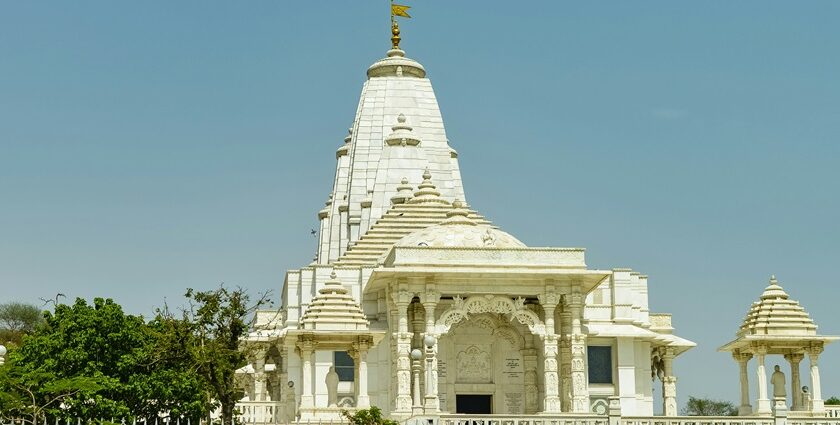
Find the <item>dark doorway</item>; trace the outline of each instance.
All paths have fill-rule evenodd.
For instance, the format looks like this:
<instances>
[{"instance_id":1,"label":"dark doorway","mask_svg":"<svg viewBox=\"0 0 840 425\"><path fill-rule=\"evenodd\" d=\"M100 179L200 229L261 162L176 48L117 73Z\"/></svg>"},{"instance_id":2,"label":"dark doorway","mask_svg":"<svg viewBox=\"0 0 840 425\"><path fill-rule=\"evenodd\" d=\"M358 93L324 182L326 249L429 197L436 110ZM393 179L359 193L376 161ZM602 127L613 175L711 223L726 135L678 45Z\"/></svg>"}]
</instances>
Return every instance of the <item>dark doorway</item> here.
<instances>
[{"instance_id":1,"label":"dark doorway","mask_svg":"<svg viewBox=\"0 0 840 425\"><path fill-rule=\"evenodd\" d=\"M458 393L456 396L456 413L463 414L492 414L492 395L472 394L463 395Z\"/></svg>"}]
</instances>

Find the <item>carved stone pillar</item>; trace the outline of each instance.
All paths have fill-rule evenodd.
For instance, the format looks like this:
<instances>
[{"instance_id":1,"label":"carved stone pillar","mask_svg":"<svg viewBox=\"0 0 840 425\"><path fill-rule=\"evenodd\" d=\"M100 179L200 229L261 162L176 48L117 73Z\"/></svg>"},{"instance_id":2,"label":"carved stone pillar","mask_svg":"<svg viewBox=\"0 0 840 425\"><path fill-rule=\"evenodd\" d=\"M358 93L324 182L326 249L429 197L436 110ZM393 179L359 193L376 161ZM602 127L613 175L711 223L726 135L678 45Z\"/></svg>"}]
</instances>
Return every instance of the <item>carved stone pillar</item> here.
<instances>
[{"instance_id":1,"label":"carved stone pillar","mask_svg":"<svg viewBox=\"0 0 840 425\"><path fill-rule=\"evenodd\" d=\"M368 392L368 380L367 357L372 341L362 336L354 346L354 351L356 351L357 361L356 359L357 391L357 395L356 406L361 409L366 409L370 407L370 400Z\"/></svg>"},{"instance_id":2,"label":"carved stone pillar","mask_svg":"<svg viewBox=\"0 0 840 425\"><path fill-rule=\"evenodd\" d=\"M412 303L409 309L410 327L409 331L413 333L412 347L421 347L422 345L423 332L425 331L424 310L423 305L419 303Z\"/></svg>"},{"instance_id":3,"label":"carved stone pillar","mask_svg":"<svg viewBox=\"0 0 840 425\"><path fill-rule=\"evenodd\" d=\"M425 336L425 348L426 366L427 370L425 375L426 385L426 393L424 399L424 409L426 414L433 414L439 412L439 400L437 384L437 372L436 368L437 360L436 356L437 350L437 339L430 335Z\"/></svg>"},{"instance_id":4,"label":"carved stone pillar","mask_svg":"<svg viewBox=\"0 0 840 425\"><path fill-rule=\"evenodd\" d=\"M791 397L792 405L791 410L796 411L803 410L802 405L801 379L800 370L800 363L804 358L804 354L800 353L791 353L784 356L786 360L790 363L791 371Z\"/></svg>"},{"instance_id":5,"label":"carved stone pillar","mask_svg":"<svg viewBox=\"0 0 840 425\"><path fill-rule=\"evenodd\" d=\"M757 364L756 372L758 381L758 396L755 414L771 414L771 404L768 395L767 380L765 364L766 348L760 346L755 352Z\"/></svg>"},{"instance_id":6,"label":"carved stone pillar","mask_svg":"<svg viewBox=\"0 0 840 425\"><path fill-rule=\"evenodd\" d=\"M434 328L435 324L435 313L436 307L440 299L440 293L431 288L427 288L427 290L421 297L421 301L425 311L426 324L425 325L425 335L435 337L435 342L432 347L424 347L430 360L429 362L429 369L426 374L426 395L424 399L424 406L426 413L435 413L440 411L440 403L438 383L438 371L437 367L438 363L437 354L438 346Z\"/></svg>"},{"instance_id":7,"label":"carved stone pillar","mask_svg":"<svg viewBox=\"0 0 840 425\"><path fill-rule=\"evenodd\" d=\"M571 384L571 321L571 312L566 309L561 314L561 330L560 353L561 404L563 412L571 412L571 406L572 395Z\"/></svg>"},{"instance_id":8,"label":"carved stone pillar","mask_svg":"<svg viewBox=\"0 0 840 425\"><path fill-rule=\"evenodd\" d=\"M575 292L569 297L569 304L572 321L570 342L571 346L571 372L572 412L577 413L589 413L589 408L590 402L588 388L588 378L586 374L586 336L582 332L583 300L578 288L574 288Z\"/></svg>"},{"instance_id":9,"label":"carved stone pillar","mask_svg":"<svg viewBox=\"0 0 840 425\"><path fill-rule=\"evenodd\" d=\"M677 379L673 372L673 360L675 356L674 350L671 348L665 348L662 352L664 371L665 375L662 382L663 386L663 412L665 416L677 416L678 413L676 397L676 385Z\"/></svg>"},{"instance_id":10,"label":"carved stone pillar","mask_svg":"<svg viewBox=\"0 0 840 425\"><path fill-rule=\"evenodd\" d=\"M556 334L554 316L555 310L560 298L550 289L538 296L540 302L544 311L545 319L546 334L543 339L544 343L544 385L545 389L544 404L544 413L557 413L561 412L561 406L559 394L559 379L557 358L558 350L558 338Z\"/></svg>"},{"instance_id":11,"label":"carved stone pillar","mask_svg":"<svg viewBox=\"0 0 840 425\"><path fill-rule=\"evenodd\" d=\"M809 348L808 353L810 367L811 391L812 397L811 401L812 407L812 413L821 414L825 412L824 402L821 395L821 391L820 376L818 366L819 355L823 352L823 346L816 346Z\"/></svg>"},{"instance_id":12,"label":"carved stone pillar","mask_svg":"<svg viewBox=\"0 0 840 425\"><path fill-rule=\"evenodd\" d=\"M314 409L314 398L312 376L312 357L314 350L315 344L311 337L303 336L298 343L298 348L300 352L302 364L301 371L302 371L301 382L301 398L300 409Z\"/></svg>"},{"instance_id":13,"label":"carved stone pillar","mask_svg":"<svg viewBox=\"0 0 840 425\"><path fill-rule=\"evenodd\" d=\"M525 347L521 351L523 359L525 373L524 377L525 395L525 399L524 414L536 414L539 410L537 368L537 353L533 346L533 335L526 335L525 340Z\"/></svg>"},{"instance_id":14,"label":"carved stone pillar","mask_svg":"<svg viewBox=\"0 0 840 425\"><path fill-rule=\"evenodd\" d=\"M558 350L558 339L556 335L550 334L544 336L544 383L545 389L544 406L543 413L559 413L561 410L560 400L558 394L558 387L559 381L557 361L556 358Z\"/></svg>"},{"instance_id":15,"label":"carved stone pillar","mask_svg":"<svg viewBox=\"0 0 840 425\"><path fill-rule=\"evenodd\" d=\"M739 416L746 416L752 414L753 411L750 403L748 371L748 361L752 358L752 354L747 353L733 352L732 354L734 359L739 363L741 395L741 399L739 409Z\"/></svg>"},{"instance_id":16,"label":"carved stone pillar","mask_svg":"<svg viewBox=\"0 0 840 425\"><path fill-rule=\"evenodd\" d=\"M296 398L292 382L289 378L289 360L294 350L294 346L279 345L278 347L281 351L282 355L280 379L278 384L280 388L280 401L283 413L279 419L284 422L293 422L296 416Z\"/></svg>"},{"instance_id":17,"label":"carved stone pillar","mask_svg":"<svg viewBox=\"0 0 840 425\"><path fill-rule=\"evenodd\" d=\"M346 351L349 357L353 360L354 368L354 376L353 380L354 386L354 397L356 401L356 405L358 408L359 386L359 360L359 350L357 349L358 343L353 343L350 349Z\"/></svg>"},{"instance_id":18,"label":"carved stone pillar","mask_svg":"<svg viewBox=\"0 0 840 425\"><path fill-rule=\"evenodd\" d=\"M253 376L254 384L254 401L265 401L267 398L267 384L266 386L267 377L265 371L265 363L266 349L262 345L254 348L253 359L254 372Z\"/></svg>"},{"instance_id":19,"label":"carved stone pillar","mask_svg":"<svg viewBox=\"0 0 840 425\"><path fill-rule=\"evenodd\" d=\"M399 291L392 293L393 300L397 310L398 331L394 334L396 342L397 387L394 413L401 414L410 414L411 410L411 389L410 385L411 381L410 358L409 358L413 333L408 331L408 317L407 310L414 295L406 291Z\"/></svg>"},{"instance_id":20,"label":"carved stone pillar","mask_svg":"<svg viewBox=\"0 0 840 425\"><path fill-rule=\"evenodd\" d=\"M676 386L677 378L674 376L665 376L663 379L663 409L664 416L677 416L678 412L676 397Z\"/></svg>"}]
</instances>

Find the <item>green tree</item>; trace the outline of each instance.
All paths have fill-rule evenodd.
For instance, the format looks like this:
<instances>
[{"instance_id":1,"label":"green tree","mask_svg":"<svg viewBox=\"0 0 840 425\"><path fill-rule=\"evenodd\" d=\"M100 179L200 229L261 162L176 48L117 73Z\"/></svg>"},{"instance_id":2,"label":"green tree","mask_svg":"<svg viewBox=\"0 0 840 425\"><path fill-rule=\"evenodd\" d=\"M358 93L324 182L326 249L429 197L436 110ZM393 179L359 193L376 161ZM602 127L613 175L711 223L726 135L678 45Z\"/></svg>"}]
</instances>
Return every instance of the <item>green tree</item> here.
<instances>
[{"instance_id":1,"label":"green tree","mask_svg":"<svg viewBox=\"0 0 840 425\"><path fill-rule=\"evenodd\" d=\"M38 325L43 322L43 313L42 309L36 306L28 304L15 302L0 304L0 344L19 345L24 335L32 333Z\"/></svg>"},{"instance_id":2,"label":"green tree","mask_svg":"<svg viewBox=\"0 0 840 425\"><path fill-rule=\"evenodd\" d=\"M840 405L840 398L834 396L829 398L823 403L826 405Z\"/></svg>"},{"instance_id":3,"label":"green tree","mask_svg":"<svg viewBox=\"0 0 840 425\"><path fill-rule=\"evenodd\" d=\"M243 344L243 339L247 334L251 317L257 309L269 303L267 299L268 294L262 294L257 301L251 302L248 293L241 288L230 289L222 285L217 289L203 292L188 289L185 295L190 304L190 308L184 310L181 317L177 318L166 309L158 312L158 320L169 335L167 351L184 353L192 364L192 368L205 384L207 389L206 397L220 407L221 419L225 424L233 423L235 415L235 405L244 396L244 392L235 381L235 370L247 365L248 347Z\"/></svg>"},{"instance_id":4,"label":"green tree","mask_svg":"<svg viewBox=\"0 0 840 425\"><path fill-rule=\"evenodd\" d=\"M387 419L383 417L380 408L373 406L368 409L357 410L355 413L351 414L346 411L342 411L342 415L349 420L351 425L398 425L397 421Z\"/></svg>"},{"instance_id":5,"label":"green tree","mask_svg":"<svg viewBox=\"0 0 840 425\"><path fill-rule=\"evenodd\" d=\"M10 352L9 373L0 376L0 386L18 388L18 394L31 393L27 396L34 401L28 405L44 406L40 413L50 416L77 417L82 419L109 418L151 417L167 410L172 415L198 417L203 416L209 408L203 395L206 391L201 380L195 377L190 364L177 354L160 351L168 334L164 328L155 323L147 324L142 317L125 314L120 306L109 299L96 298L91 306L84 299L77 299L73 305L56 304L54 313L47 313L43 324L16 349ZM57 395L61 395L61 403L45 403Z\"/></svg>"},{"instance_id":6,"label":"green tree","mask_svg":"<svg viewBox=\"0 0 840 425\"><path fill-rule=\"evenodd\" d=\"M682 413L689 416L738 416L738 408L734 406L731 402L716 400L690 397Z\"/></svg>"},{"instance_id":7,"label":"green tree","mask_svg":"<svg viewBox=\"0 0 840 425\"><path fill-rule=\"evenodd\" d=\"M14 418L23 420L25 424L37 425L50 409L54 409L62 403L78 394L94 392L101 389L96 379L83 377L67 378L58 378L52 373L44 371L32 371L25 368L16 367L14 356L11 361L0 367L0 422L4 419Z\"/></svg>"}]
</instances>

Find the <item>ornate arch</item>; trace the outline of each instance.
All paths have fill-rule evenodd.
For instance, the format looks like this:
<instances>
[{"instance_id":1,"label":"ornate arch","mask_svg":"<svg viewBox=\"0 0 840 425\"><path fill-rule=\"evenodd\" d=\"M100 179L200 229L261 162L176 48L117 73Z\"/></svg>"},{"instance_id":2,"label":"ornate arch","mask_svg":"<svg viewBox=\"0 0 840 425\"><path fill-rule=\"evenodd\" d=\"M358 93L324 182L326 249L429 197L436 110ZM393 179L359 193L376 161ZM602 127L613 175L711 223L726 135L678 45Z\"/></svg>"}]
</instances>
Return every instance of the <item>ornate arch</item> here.
<instances>
[{"instance_id":1,"label":"ornate arch","mask_svg":"<svg viewBox=\"0 0 840 425\"><path fill-rule=\"evenodd\" d=\"M515 319L528 327L531 333L540 336L544 336L546 331L545 325L539 318L537 314L525 307L525 299L521 297L514 299L493 295L486 295L482 296L472 296L465 299L458 296L454 297L453 306L442 314L435 324L435 334L440 335L447 333L453 325L468 319L471 314L492 313L504 314L510 317L511 321Z\"/></svg>"}]
</instances>

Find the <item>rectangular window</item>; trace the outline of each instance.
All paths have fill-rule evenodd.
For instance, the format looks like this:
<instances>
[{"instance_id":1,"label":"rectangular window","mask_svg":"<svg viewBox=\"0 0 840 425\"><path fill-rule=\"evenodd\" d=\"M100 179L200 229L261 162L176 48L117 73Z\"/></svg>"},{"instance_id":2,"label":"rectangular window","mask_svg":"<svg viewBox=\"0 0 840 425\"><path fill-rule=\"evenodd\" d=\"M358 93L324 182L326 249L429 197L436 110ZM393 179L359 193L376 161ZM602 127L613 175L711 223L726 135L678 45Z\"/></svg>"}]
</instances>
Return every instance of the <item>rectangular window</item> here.
<instances>
[{"instance_id":1,"label":"rectangular window","mask_svg":"<svg viewBox=\"0 0 840 425\"><path fill-rule=\"evenodd\" d=\"M612 359L611 352L612 347L608 346L588 346L588 360L589 384L613 384L612 371Z\"/></svg>"},{"instance_id":2,"label":"rectangular window","mask_svg":"<svg viewBox=\"0 0 840 425\"><path fill-rule=\"evenodd\" d=\"M345 382L354 382L354 362L347 352L341 351L336 351L334 354L334 365L340 381Z\"/></svg>"}]
</instances>

